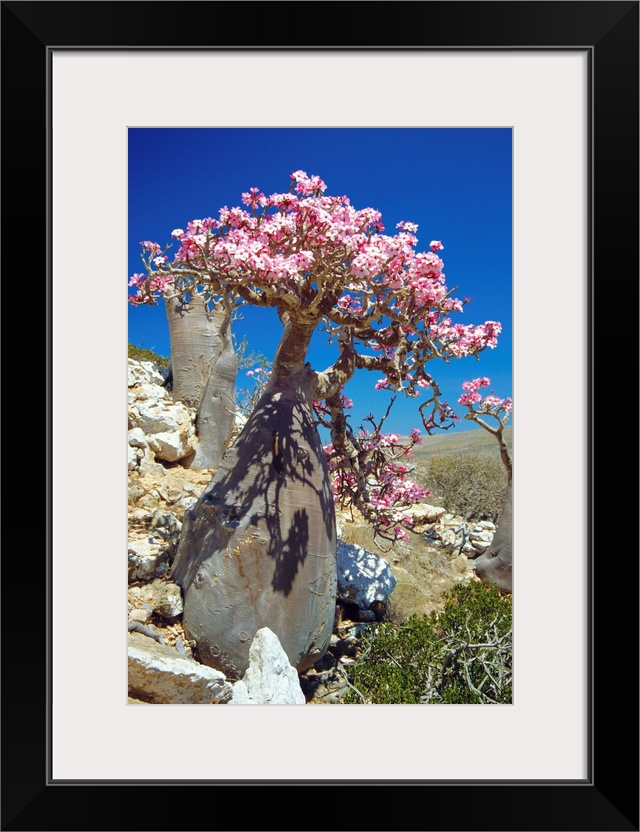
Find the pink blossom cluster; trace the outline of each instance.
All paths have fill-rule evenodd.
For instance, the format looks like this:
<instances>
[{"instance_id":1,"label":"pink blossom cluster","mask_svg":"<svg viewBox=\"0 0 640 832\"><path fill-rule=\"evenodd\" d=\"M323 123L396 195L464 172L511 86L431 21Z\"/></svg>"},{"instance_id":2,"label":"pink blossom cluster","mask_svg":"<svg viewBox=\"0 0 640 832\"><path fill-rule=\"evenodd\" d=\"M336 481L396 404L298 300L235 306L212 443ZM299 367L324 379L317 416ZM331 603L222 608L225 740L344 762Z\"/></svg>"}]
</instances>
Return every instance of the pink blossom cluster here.
<instances>
[{"instance_id":1,"label":"pink blossom cluster","mask_svg":"<svg viewBox=\"0 0 640 832\"><path fill-rule=\"evenodd\" d=\"M479 388L489 386L490 382L490 379L486 377L481 377L473 380L463 382L462 387L463 390L468 391L459 398L459 403L463 405L470 405L478 402L482 400L482 395L477 392Z\"/></svg>"},{"instance_id":2,"label":"pink blossom cluster","mask_svg":"<svg viewBox=\"0 0 640 832\"><path fill-rule=\"evenodd\" d=\"M305 171L299 170L292 173L289 177L296 183L295 188L296 192L304 196L311 195L317 192L324 192L327 186L321 178L317 176L308 177Z\"/></svg>"},{"instance_id":3,"label":"pink blossom cluster","mask_svg":"<svg viewBox=\"0 0 640 832\"><path fill-rule=\"evenodd\" d=\"M487 415L494 417L500 424L505 425L512 410L513 403L511 397L503 398L497 396L492 393L484 397L477 391L481 388L490 386L490 378L482 377L463 382L462 387L466 392L458 399L459 403L467 407L468 413L466 418L479 422L482 426L487 427L486 423L484 423L477 417Z\"/></svg>"},{"instance_id":4,"label":"pink blossom cluster","mask_svg":"<svg viewBox=\"0 0 640 832\"><path fill-rule=\"evenodd\" d=\"M490 379L486 377L481 377L473 380L463 382L462 387L466 392L458 399L459 403L466 406L474 412L489 414L496 414L501 410L509 414L512 409L512 398L501 398L492 394L483 397L478 391L481 387L488 387L490 384ZM477 405L474 411L473 405Z\"/></svg>"},{"instance_id":5,"label":"pink blossom cluster","mask_svg":"<svg viewBox=\"0 0 640 832\"><path fill-rule=\"evenodd\" d=\"M149 278L146 274L136 273L130 277L128 285L139 289L148 282L148 286L149 292L145 292L139 291L135 294L129 297L129 301L134 305L146 304L153 305L154 301L150 293L158 293L163 294L168 291L172 283L172 278L159 274Z\"/></svg>"},{"instance_id":6,"label":"pink blossom cluster","mask_svg":"<svg viewBox=\"0 0 640 832\"><path fill-rule=\"evenodd\" d=\"M450 319L446 318L433 326L431 330L433 336L446 346L451 355L457 358L475 354L487 347L494 348L497 344L497 339L502 329L501 323L490 321L480 325L471 325L453 324Z\"/></svg>"},{"instance_id":7,"label":"pink blossom cluster","mask_svg":"<svg viewBox=\"0 0 640 832\"><path fill-rule=\"evenodd\" d=\"M371 489L371 503L378 508L396 508L400 505L407 507L411 507L421 500L428 496L430 492L420 486L412 480L407 479L406 476L410 470L408 466L396 462L390 461L385 467L375 485Z\"/></svg>"},{"instance_id":8,"label":"pink blossom cluster","mask_svg":"<svg viewBox=\"0 0 640 832\"><path fill-rule=\"evenodd\" d=\"M160 254L162 250L159 244L151 241L140 241L140 245L142 246L143 250L147 251L149 254L154 255Z\"/></svg>"},{"instance_id":9,"label":"pink blossom cluster","mask_svg":"<svg viewBox=\"0 0 640 832\"><path fill-rule=\"evenodd\" d=\"M246 205L257 207L266 207L267 203L267 197L255 187L251 187L249 192L242 192L242 202Z\"/></svg>"},{"instance_id":10,"label":"pink blossom cluster","mask_svg":"<svg viewBox=\"0 0 640 832\"><path fill-rule=\"evenodd\" d=\"M399 222L395 235L385 234L380 212L370 207L357 210L346 196L327 196L325 182L319 177L298 169L291 174L290 192L267 195L255 186L242 193L242 206L221 208L217 216L191 220L184 228L175 228L171 235L179 244L171 263L157 243L142 240L143 258L149 279L132 283L131 302L152 301L169 295L202 287L214 299L224 296L240 296L256 305L277 306L285 303L288 313L304 300L306 322L312 309L319 323L323 318L335 326L349 326L367 333L365 342L376 341L388 361L381 368L393 390L408 389L415 396L414 387L401 384L407 373L415 371L418 385L421 364L433 357L463 357L496 346L501 324L490 321L480 325L454 324L449 315L461 311L468 299L451 298L439 253L444 247L440 240L432 240L427 252L417 252L416 223ZM392 326L400 324L405 366L400 373L391 371L395 359Z\"/></svg>"},{"instance_id":11,"label":"pink blossom cluster","mask_svg":"<svg viewBox=\"0 0 640 832\"><path fill-rule=\"evenodd\" d=\"M381 213L372 206L357 210L346 195L329 196L323 179L297 169L291 173L289 192L267 194L255 186L242 193L241 206L223 206L216 217L194 219L171 233L178 247L171 262L157 242L142 241L142 257L147 276L136 273L130 279L131 303L155 303L158 299L187 293L204 293L214 304L223 297L277 308L291 319L299 315L305 326L323 324L333 335L346 332L353 351L357 342L359 353L353 365L377 371L382 377L374 387L397 391L416 398L424 390L432 409L428 416L421 410L426 431L449 426L458 418L440 397L426 368L429 361L475 355L496 346L502 325L494 320L479 324L455 323L451 314L461 312L470 299L453 297L446 283L441 240L431 240L428 251L418 251L417 224L407 221L398 222L395 234L385 234ZM466 390L468 397L478 390Z\"/></svg>"},{"instance_id":12,"label":"pink blossom cluster","mask_svg":"<svg viewBox=\"0 0 640 832\"><path fill-rule=\"evenodd\" d=\"M359 476L364 475L368 496L366 508L380 535L390 540L409 539L406 529L412 527L414 520L406 511L432 493L410 478L412 468L401 460L410 456L412 447L422 441L419 429L412 430L408 441L402 441L396 433L381 433L378 429L371 432L361 427L356 439L361 467L358 471L331 443L324 448L330 473L335 503L345 507L358 504L359 488Z\"/></svg>"}]
</instances>

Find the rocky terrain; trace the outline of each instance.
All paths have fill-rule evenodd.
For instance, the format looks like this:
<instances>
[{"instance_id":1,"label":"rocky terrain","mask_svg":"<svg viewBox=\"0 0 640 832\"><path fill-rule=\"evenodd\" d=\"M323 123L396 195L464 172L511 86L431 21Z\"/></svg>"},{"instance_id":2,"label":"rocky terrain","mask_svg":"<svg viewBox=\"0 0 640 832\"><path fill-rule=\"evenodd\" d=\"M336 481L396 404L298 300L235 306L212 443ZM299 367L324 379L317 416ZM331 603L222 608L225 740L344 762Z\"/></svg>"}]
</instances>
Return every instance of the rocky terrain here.
<instances>
[{"instance_id":1,"label":"rocky terrain","mask_svg":"<svg viewBox=\"0 0 640 832\"><path fill-rule=\"evenodd\" d=\"M329 704L339 702L347 689L347 666L356 659L356 633L377 620L401 621L415 613L428 613L442 606L443 594L457 582L476 580L472 560L488 548L496 528L488 521L468 524L442 507L419 504L411 510L422 532L386 550L378 547L368 526L357 518L338 513L338 588L334 629L328 652L315 666L300 676L290 664L275 634L265 627L256 633L251 645L251 664L243 679L227 679L222 673L199 662L196 647L182 626L182 589L171 581L171 568L185 512L193 506L215 471L188 468L196 447L193 411L173 401L164 385L163 369L152 363L129 359L128 504L129 528L128 557L129 700L131 704Z\"/></svg>"}]
</instances>

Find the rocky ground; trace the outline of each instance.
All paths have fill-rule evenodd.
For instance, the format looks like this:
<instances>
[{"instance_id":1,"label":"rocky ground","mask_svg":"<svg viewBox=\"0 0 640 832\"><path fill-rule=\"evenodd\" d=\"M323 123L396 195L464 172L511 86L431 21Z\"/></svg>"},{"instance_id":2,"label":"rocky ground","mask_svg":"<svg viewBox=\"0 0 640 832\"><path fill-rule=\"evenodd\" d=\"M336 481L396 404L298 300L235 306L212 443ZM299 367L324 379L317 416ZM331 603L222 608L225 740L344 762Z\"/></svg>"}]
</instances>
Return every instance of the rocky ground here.
<instances>
[{"instance_id":1,"label":"rocky ground","mask_svg":"<svg viewBox=\"0 0 640 832\"><path fill-rule=\"evenodd\" d=\"M130 663L130 702L227 702L233 696L228 682L198 662L197 648L182 627L182 600L180 588L171 581L171 568L185 512L194 504L214 474L214 470L193 470L171 457L184 452L194 437L188 416L168 400L154 365L130 361L129 462L128 618ZM416 613L429 613L443 606L443 596L455 583L476 580L472 560L488 547L496 528L490 523L468 524L439 507L420 505L412 510L424 532L412 535L409 542L379 548L368 525L358 518L338 513L338 594L333 635L327 655L298 679L307 704L327 704L339 702L347 689L347 668L356 658L358 632L380 620L401 621ZM169 666L170 683L157 681ZM198 693L205 698L189 699Z\"/></svg>"},{"instance_id":2,"label":"rocky ground","mask_svg":"<svg viewBox=\"0 0 640 832\"><path fill-rule=\"evenodd\" d=\"M475 579L470 553L461 552L463 536L456 531L465 527L461 519L442 514L435 528L441 533L437 546L422 535L414 535L408 543L396 543L393 548L382 550L375 543L371 532L365 523L339 514L338 527L341 540L372 552L387 562L396 582L392 592L384 601L372 602L368 610L346 600L338 600L334 630L329 651L319 663L299 679L308 704L327 704L340 701L347 687L346 667L356 658L356 633L376 620L400 621L415 613L428 613L443 606L442 595L456 583ZM171 566L185 511L194 503L212 476L214 471L194 471L177 464L164 464L144 473L129 472L129 569L128 610L129 629L152 637L188 657L198 660L195 643L190 642L182 626L182 601L179 588L171 582ZM486 541L490 540L492 528L485 530ZM447 529L451 540L447 546Z\"/></svg>"}]
</instances>

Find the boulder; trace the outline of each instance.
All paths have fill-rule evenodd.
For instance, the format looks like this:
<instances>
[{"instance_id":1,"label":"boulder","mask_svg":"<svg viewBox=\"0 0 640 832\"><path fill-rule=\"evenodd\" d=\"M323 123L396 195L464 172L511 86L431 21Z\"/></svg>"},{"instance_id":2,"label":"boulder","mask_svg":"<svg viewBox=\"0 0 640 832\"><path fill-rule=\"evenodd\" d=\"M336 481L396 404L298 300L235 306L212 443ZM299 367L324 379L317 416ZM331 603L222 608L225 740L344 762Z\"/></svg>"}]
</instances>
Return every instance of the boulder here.
<instances>
[{"instance_id":1,"label":"boulder","mask_svg":"<svg viewBox=\"0 0 640 832\"><path fill-rule=\"evenodd\" d=\"M141 633L128 632L128 674L129 696L135 698L160 704L210 704L227 703L233 692L231 686L221 672L179 654L174 648L161 644Z\"/></svg>"},{"instance_id":2,"label":"boulder","mask_svg":"<svg viewBox=\"0 0 640 832\"><path fill-rule=\"evenodd\" d=\"M160 545L147 539L129 540L128 549L128 572L129 582L140 581L148 581L166 574L169 568L169 555L164 543Z\"/></svg>"},{"instance_id":3,"label":"boulder","mask_svg":"<svg viewBox=\"0 0 640 832\"><path fill-rule=\"evenodd\" d=\"M360 546L349 544L339 540L337 544L337 599L355 604L362 610L368 610L373 602L378 601L386 602L388 597L395 587L396 580L387 561L374 553Z\"/></svg>"},{"instance_id":4,"label":"boulder","mask_svg":"<svg viewBox=\"0 0 640 832\"><path fill-rule=\"evenodd\" d=\"M230 704L306 704L306 700L301 688L298 675L283 649L277 636L269 628L265 627L258 630L252 641L249 653L249 666L243 678L233 685L233 694Z\"/></svg>"},{"instance_id":5,"label":"boulder","mask_svg":"<svg viewBox=\"0 0 640 832\"><path fill-rule=\"evenodd\" d=\"M129 458L130 468L135 466L135 459L143 460L148 464L156 459L173 462L183 459L193 454L197 446L194 412L180 402L173 402L166 388L162 386L164 379L156 366L151 362L140 362L129 359L128 371L129 397L128 417L129 421L129 447L138 449L138 453L130 453ZM146 451L152 451L152 459L148 459Z\"/></svg>"}]
</instances>

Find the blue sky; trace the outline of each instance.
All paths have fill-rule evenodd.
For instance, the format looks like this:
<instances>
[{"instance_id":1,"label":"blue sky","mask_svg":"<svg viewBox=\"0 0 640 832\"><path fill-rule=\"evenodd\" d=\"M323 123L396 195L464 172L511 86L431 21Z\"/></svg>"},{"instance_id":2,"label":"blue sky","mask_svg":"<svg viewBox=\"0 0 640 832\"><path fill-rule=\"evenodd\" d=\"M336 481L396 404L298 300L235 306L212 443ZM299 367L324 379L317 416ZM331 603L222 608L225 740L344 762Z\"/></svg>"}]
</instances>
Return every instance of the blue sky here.
<instances>
[{"instance_id":1,"label":"blue sky","mask_svg":"<svg viewBox=\"0 0 640 832\"><path fill-rule=\"evenodd\" d=\"M386 233L395 234L397 221L417 222L418 251L428 250L430 240L441 240L448 288L459 287L454 296L473 298L453 319L465 324L499 320L503 328L497 347L476 358L459 359L447 365L433 360L428 367L447 401L463 416L457 401L464 380L487 375L497 396L512 396L512 134L509 128L130 128L128 139L128 276L141 270L140 240L153 240L163 246L172 242L171 231L198 217L217 216L219 207L241 205L241 193L255 186L268 194L289 189L291 171L301 169L320 176L327 185L327 194L347 194L355 208L373 207L382 213ZM245 307L233 328L238 342L247 339L250 348L272 359L282 330L275 311ZM163 307L128 307L128 342L168 356L170 352L168 328ZM348 384L345 392L355 401L350 423L357 428L367 414L383 415L391 394L373 389L380 373L359 371ZM404 434L421 425L418 406L424 398L406 399L399 393L386 424L386 430ZM337 355L319 330L312 341L308 358L318 371L331 364ZM454 430L479 429L463 418ZM239 376L240 388L250 381Z\"/></svg>"}]
</instances>

